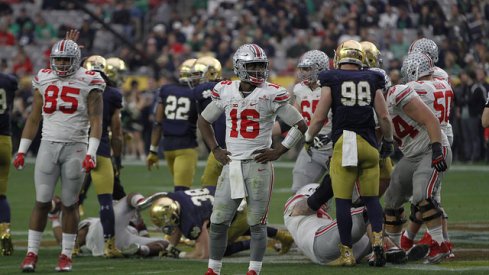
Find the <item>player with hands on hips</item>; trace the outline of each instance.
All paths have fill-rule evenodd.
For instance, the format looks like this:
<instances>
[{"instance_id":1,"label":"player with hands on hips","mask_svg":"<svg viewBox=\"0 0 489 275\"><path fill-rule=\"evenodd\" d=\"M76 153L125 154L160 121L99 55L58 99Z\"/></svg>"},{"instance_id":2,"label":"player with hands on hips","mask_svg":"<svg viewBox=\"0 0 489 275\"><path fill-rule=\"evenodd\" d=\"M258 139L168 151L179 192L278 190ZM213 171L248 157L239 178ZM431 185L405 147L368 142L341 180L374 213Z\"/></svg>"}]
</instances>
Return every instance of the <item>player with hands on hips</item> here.
<instances>
[{"instance_id":1,"label":"player with hands on hips","mask_svg":"<svg viewBox=\"0 0 489 275\"><path fill-rule=\"evenodd\" d=\"M266 81L268 76L268 59L262 48L255 44L245 44L238 48L233 57L234 72L240 80L230 81L222 81L215 86L211 93L213 101L208 105L199 118L198 125L204 140L215 155L216 159L224 165L216 190L209 234L210 238L210 252L207 275L220 274L227 241L226 237L229 226L241 201L246 198L248 206L247 220L251 232L250 263L247 274L260 274L262 267L262 262L266 248L266 227L268 211L273 181L273 167L271 161L277 159L300 140L307 128L306 124L299 112L289 103L289 93L278 85ZM287 124L293 126L282 143L275 148L271 148L271 141L272 130L277 115ZM226 149L222 149L218 145L211 125L223 112L226 116Z\"/></svg>"},{"instance_id":2,"label":"player with hands on hips","mask_svg":"<svg viewBox=\"0 0 489 275\"><path fill-rule=\"evenodd\" d=\"M77 201L85 173L96 167L95 158L102 132L102 114L103 110L102 93L105 88L105 82L99 73L80 68L80 49L74 41L65 39L57 42L52 48L50 57L51 69L41 69L33 79L34 95L32 110L24 127L18 152L14 164L18 170L24 165L24 156L37 132L42 117L42 138L35 166L35 176L36 202L32 212L29 226L27 254L21 265L22 271L27 272L35 271L42 234L45 228L48 214L58 178L62 180L61 195L63 220L62 227L62 250L58 260L57 271L70 271L72 267L72 262L71 258L75 242L78 223L78 212ZM90 126L90 137L87 135Z\"/></svg>"}]
</instances>

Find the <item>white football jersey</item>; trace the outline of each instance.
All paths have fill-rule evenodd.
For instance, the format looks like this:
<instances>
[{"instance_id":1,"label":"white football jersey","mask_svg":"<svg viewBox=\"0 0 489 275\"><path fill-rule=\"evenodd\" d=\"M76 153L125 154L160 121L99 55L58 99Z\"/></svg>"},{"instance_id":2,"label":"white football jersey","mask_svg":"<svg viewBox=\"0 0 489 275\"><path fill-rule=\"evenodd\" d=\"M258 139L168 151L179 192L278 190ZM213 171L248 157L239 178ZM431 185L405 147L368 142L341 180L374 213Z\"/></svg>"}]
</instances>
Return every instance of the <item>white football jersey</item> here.
<instances>
[{"instance_id":1,"label":"white football jersey","mask_svg":"<svg viewBox=\"0 0 489 275\"><path fill-rule=\"evenodd\" d=\"M307 124L309 126L318 103L321 95L321 87L317 87L316 89L312 90L306 85L305 86L302 82L295 85L293 89L292 93L303 117ZM318 134L323 134L325 135L331 132L332 128L332 113L333 112L329 111L327 120Z\"/></svg>"},{"instance_id":2,"label":"white football jersey","mask_svg":"<svg viewBox=\"0 0 489 275\"><path fill-rule=\"evenodd\" d=\"M233 81L222 81L216 85L211 93L213 99L218 107L225 112L226 120L226 146L228 151L231 152L231 158L239 160L252 159L252 152L259 149L271 148L272 140L272 130L276 117L277 110L288 103L290 97L286 89L278 85L267 82L256 88L245 98L239 90L240 80Z\"/></svg>"},{"instance_id":3,"label":"white football jersey","mask_svg":"<svg viewBox=\"0 0 489 275\"><path fill-rule=\"evenodd\" d=\"M433 74L433 78L440 80L443 80L449 82L449 77L448 73L439 67L435 66L433 67L434 71Z\"/></svg>"},{"instance_id":4,"label":"white football jersey","mask_svg":"<svg viewBox=\"0 0 489 275\"><path fill-rule=\"evenodd\" d=\"M41 69L32 82L34 89L38 89L43 99L42 117L43 115L42 139L45 140L59 142L79 142L88 143L88 138L89 120L87 110L87 100L89 92L95 89L104 91L106 85L104 80L97 71L89 71L84 68L80 68L76 73L71 76L63 78L57 76L55 72L49 69Z\"/></svg>"},{"instance_id":5,"label":"white football jersey","mask_svg":"<svg viewBox=\"0 0 489 275\"><path fill-rule=\"evenodd\" d=\"M449 120L451 109L451 105L454 99L454 94L450 85L447 81L443 80L435 79L432 81L413 81L406 84L407 85L416 91L426 105L430 107L434 112L435 116L439 119L441 128L445 134L449 137L453 137L453 131L451 126Z\"/></svg>"},{"instance_id":6,"label":"white football jersey","mask_svg":"<svg viewBox=\"0 0 489 275\"><path fill-rule=\"evenodd\" d=\"M394 136L401 150L405 157L411 157L416 156L429 150L430 141L428 133L425 127L416 122L403 112L403 107L411 101L415 97L419 97L415 90L406 85L396 85L389 90L387 96L386 101L390 115L391 115L394 128ZM448 145L448 139L442 130L442 145ZM434 107L427 106L431 109Z\"/></svg>"}]
</instances>

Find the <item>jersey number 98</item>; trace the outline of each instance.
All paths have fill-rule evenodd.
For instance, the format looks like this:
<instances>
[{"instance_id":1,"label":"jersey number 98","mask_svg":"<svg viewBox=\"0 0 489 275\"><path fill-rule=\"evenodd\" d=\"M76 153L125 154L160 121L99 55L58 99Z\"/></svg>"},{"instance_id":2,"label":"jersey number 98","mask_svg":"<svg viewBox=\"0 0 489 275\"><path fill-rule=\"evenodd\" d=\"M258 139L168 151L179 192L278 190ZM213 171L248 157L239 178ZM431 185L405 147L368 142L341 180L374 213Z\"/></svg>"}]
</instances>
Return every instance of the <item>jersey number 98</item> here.
<instances>
[{"instance_id":1,"label":"jersey number 98","mask_svg":"<svg viewBox=\"0 0 489 275\"><path fill-rule=\"evenodd\" d=\"M342 105L347 106L367 106L371 104L370 86L367 81L361 81L357 83L352 81L342 82L341 89L341 101Z\"/></svg>"}]
</instances>

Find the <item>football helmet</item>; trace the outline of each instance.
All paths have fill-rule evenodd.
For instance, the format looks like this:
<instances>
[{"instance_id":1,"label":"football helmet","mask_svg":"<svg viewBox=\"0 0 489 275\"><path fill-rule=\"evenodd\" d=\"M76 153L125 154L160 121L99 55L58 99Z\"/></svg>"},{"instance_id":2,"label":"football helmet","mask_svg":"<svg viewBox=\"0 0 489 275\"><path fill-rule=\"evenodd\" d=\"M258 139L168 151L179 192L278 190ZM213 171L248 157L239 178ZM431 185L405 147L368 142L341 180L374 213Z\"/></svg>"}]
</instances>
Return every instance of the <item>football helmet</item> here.
<instances>
[{"instance_id":1,"label":"football helmet","mask_svg":"<svg viewBox=\"0 0 489 275\"><path fill-rule=\"evenodd\" d=\"M117 57L111 57L106 60L106 65L104 73L106 74L109 79L113 81L119 86L123 85L124 79L124 75L127 70L127 68L125 62L121 59Z\"/></svg>"},{"instance_id":2,"label":"football helmet","mask_svg":"<svg viewBox=\"0 0 489 275\"><path fill-rule=\"evenodd\" d=\"M269 73L268 68L269 62L267 57L263 49L259 46L255 44L244 44L237 49L233 56L233 61L234 73L238 76L241 81L248 82L256 86L260 85L266 81ZM248 65L252 63L260 63L263 65L261 68L253 69L248 68Z\"/></svg>"},{"instance_id":3,"label":"football helmet","mask_svg":"<svg viewBox=\"0 0 489 275\"><path fill-rule=\"evenodd\" d=\"M301 57L297 66L299 69L298 78L306 85L317 82L318 78L318 73L325 70L329 70L329 59L327 55L323 52L319 50L312 50L305 53Z\"/></svg>"},{"instance_id":4,"label":"football helmet","mask_svg":"<svg viewBox=\"0 0 489 275\"><path fill-rule=\"evenodd\" d=\"M62 77L66 77L76 73L80 66L80 61L81 53L79 47L75 41L71 40L60 40L54 44L51 50L50 57L50 62L51 68L58 76ZM69 60L69 64L56 64L59 59L63 60L65 59Z\"/></svg>"},{"instance_id":5,"label":"football helmet","mask_svg":"<svg viewBox=\"0 0 489 275\"><path fill-rule=\"evenodd\" d=\"M175 227L177 227L180 223L180 204L176 201L168 197L163 197L153 202L150 209L150 216L153 223L157 226L162 229L164 234L171 235Z\"/></svg>"},{"instance_id":6,"label":"football helmet","mask_svg":"<svg viewBox=\"0 0 489 275\"><path fill-rule=\"evenodd\" d=\"M338 68L342 64L346 63L359 65L361 67L363 64L365 56L360 43L356 41L352 40L347 40L339 45L335 52L334 61L335 67Z\"/></svg>"},{"instance_id":7,"label":"football helmet","mask_svg":"<svg viewBox=\"0 0 489 275\"><path fill-rule=\"evenodd\" d=\"M408 52L408 54L414 52L419 52L427 54L433 61L434 63L438 62L438 53L439 55L438 47L434 41L430 39L424 38L420 38L422 39L415 40L410 46Z\"/></svg>"},{"instance_id":8,"label":"football helmet","mask_svg":"<svg viewBox=\"0 0 489 275\"><path fill-rule=\"evenodd\" d=\"M430 57L426 54L418 52L411 52L404 60L401 69L401 74L403 83L407 83L413 81L417 81L421 77L433 74L433 62Z\"/></svg>"},{"instance_id":9,"label":"football helmet","mask_svg":"<svg viewBox=\"0 0 489 275\"><path fill-rule=\"evenodd\" d=\"M360 42L362 49L364 53L364 60L363 65L364 67L375 68L380 67L382 64L381 54L376 45L369 41L363 41L361 42Z\"/></svg>"},{"instance_id":10,"label":"football helmet","mask_svg":"<svg viewBox=\"0 0 489 275\"><path fill-rule=\"evenodd\" d=\"M191 58L193 59L188 59L186 60L179 66L178 71L179 75L178 77L179 81L181 84L185 84L192 88L193 87L192 78L192 70L196 59Z\"/></svg>"},{"instance_id":11,"label":"football helmet","mask_svg":"<svg viewBox=\"0 0 489 275\"><path fill-rule=\"evenodd\" d=\"M106 66L107 68L107 63L105 58L99 55L92 55L85 60L83 64L83 67L88 70L101 72L105 72Z\"/></svg>"},{"instance_id":12,"label":"football helmet","mask_svg":"<svg viewBox=\"0 0 489 275\"><path fill-rule=\"evenodd\" d=\"M193 79L196 78L198 79L199 83L204 83L210 81L217 81L221 80L222 76L222 67L220 62L216 58L209 56L205 56L197 59L193 65L192 76Z\"/></svg>"}]
</instances>

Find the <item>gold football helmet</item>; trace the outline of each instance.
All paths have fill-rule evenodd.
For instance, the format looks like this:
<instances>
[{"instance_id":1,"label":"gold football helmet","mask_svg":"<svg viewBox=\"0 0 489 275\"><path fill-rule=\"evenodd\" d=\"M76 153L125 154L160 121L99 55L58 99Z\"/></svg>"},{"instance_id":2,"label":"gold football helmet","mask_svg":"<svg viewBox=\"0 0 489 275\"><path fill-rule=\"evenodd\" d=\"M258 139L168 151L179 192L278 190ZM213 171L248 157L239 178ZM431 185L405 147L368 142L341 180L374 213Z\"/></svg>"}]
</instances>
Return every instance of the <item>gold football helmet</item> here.
<instances>
[{"instance_id":1,"label":"gold football helmet","mask_svg":"<svg viewBox=\"0 0 489 275\"><path fill-rule=\"evenodd\" d=\"M346 63L359 65L360 67L363 65L363 61L365 56L362 50L362 46L359 42L352 40L347 40L339 45L335 52L334 61L335 67L338 68L342 64Z\"/></svg>"},{"instance_id":2,"label":"gold football helmet","mask_svg":"<svg viewBox=\"0 0 489 275\"><path fill-rule=\"evenodd\" d=\"M84 61L83 66L86 69L92 71L105 72L105 70L107 66L107 62L105 58L99 55L93 55L89 57Z\"/></svg>"},{"instance_id":3,"label":"gold football helmet","mask_svg":"<svg viewBox=\"0 0 489 275\"><path fill-rule=\"evenodd\" d=\"M153 202L153 203L150 209L150 216L153 223L157 226L162 229L163 233L170 235L173 231L180 223L180 204L176 201L168 197L163 197Z\"/></svg>"},{"instance_id":4,"label":"gold football helmet","mask_svg":"<svg viewBox=\"0 0 489 275\"><path fill-rule=\"evenodd\" d=\"M125 62L121 59L117 57L112 57L107 59L107 65L105 69L105 74L107 75L109 79L115 82L119 87L123 84L124 80L124 74L127 70L127 68Z\"/></svg>"},{"instance_id":5,"label":"gold football helmet","mask_svg":"<svg viewBox=\"0 0 489 275\"><path fill-rule=\"evenodd\" d=\"M178 78L180 83L189 85L189 87L193 88L192 77L192 70L195 63L196 59L187 59L179 66L178 70L179 74Z\"/></svg>"},{"instance_id":6,"label":"gold football helmet","mask_svg":"<svg viewBox=\"0 0 489 275\"><path fill-rule=\"evenodd\" d=\"M379 67L382 63L381 54L376 45L369 41L363 41L361 42L360 42L362 49L364 53L364 60L363 65L364 67L375 68Z\"/></svg>"},{"instance_id":7,"label":"gold football helmet","mask_svg":"<svg viewBox=\"0 0 489 275\"><path fill-rule=\"evenodd\" d=\"M198 58L195 62L193 66L193 78L198 78L199 82L202 83L210 81L220 81L222 77L222 67L220 62L216 58L209 56L205 56Z\"/></svg>"}]
</instances>

